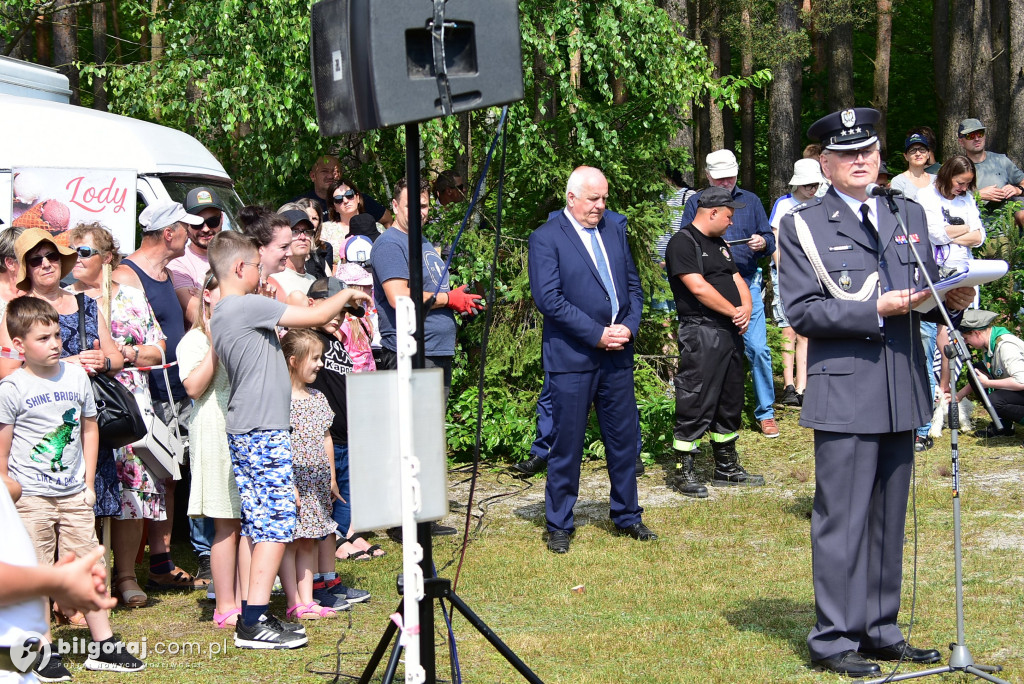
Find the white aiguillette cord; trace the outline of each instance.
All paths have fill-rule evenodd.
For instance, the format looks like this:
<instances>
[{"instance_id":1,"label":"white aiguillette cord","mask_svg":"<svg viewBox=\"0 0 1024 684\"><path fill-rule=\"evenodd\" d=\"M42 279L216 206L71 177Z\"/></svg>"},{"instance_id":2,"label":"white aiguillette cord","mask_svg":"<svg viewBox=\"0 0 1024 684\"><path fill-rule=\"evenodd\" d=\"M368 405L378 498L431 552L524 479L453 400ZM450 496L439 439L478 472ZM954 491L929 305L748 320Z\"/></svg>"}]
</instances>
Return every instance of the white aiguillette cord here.
<instances>
[{"instance_id":1,"label":"white aiguillette cord","mask_svg":"<svg viewBox=\"0 0 1024 684\"><path fill-rule=\"evenodd\" d=\"M813 269L820 284L824 286L833 297L840 300L864 302L870 299L878 293L879 277L877 272L871 273L857 292L846 292L832 279L821 260L819 252L814 242L809 226L799 213L793 213L794 224L799 242Z\"/></svg>"}]
</instances>

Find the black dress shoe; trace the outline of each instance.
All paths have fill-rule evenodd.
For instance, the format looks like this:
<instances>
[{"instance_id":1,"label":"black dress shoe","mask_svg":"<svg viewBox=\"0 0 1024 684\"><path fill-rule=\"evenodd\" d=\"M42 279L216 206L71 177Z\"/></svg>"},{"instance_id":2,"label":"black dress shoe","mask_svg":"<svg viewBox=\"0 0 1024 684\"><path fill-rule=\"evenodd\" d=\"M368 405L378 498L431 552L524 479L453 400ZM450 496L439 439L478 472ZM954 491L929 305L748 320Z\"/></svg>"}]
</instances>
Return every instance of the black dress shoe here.
<instances>
[{"instance_id":1,"label":"black dress shoe","mask_svg":"<svg viewBox=\"0 0 1024 684\"><path fill-rule=\"evenodd\" d=\"M636 458L636 476L640 476L644 475L645 471L645 465L640 454Z\"/></svg>"},{"instance_id":2,"label":"black dress shoe","mask_svg":"<svg viewBox=\"0 0 1024 684\"><path fill-rule=\"evenodd\" d=\"M863 658L857 651L848 650L835 655L811 661L815 664L829 671L852 677L862 677L880 673L881 669L879 665Z\"/></svg>"},{"instance_id":3,"label":"black dress shoe","mask_svg":"<svg viewBox=\"0 0 1024 684\"><path fill-rule=\"evenodd\" d=\"M563 530L555 530L548 533L547 548L551 551L558 554L563 554L568 553L570 544L570 534Z\"/></svg>"},{"instance_id":4,"label":"black dress shoe","mask_svg":"<svg viewBox=\"0 0 1024 684\"><path fill-rule=\"evenodd\" d=\"M902 658L905 662L922 663L933 663L941 661L941 654L936 649L924 649L911 646L904 640L895 644L877 649L861 649L861 653L866 657L877 660L898 661Z\"/></svg>"},{"instance_id":5,"label":"black dress shoe","mask_svg":"<svg viewBox=\"0 0 1024 684\"><path fill-rule=\"evenodd\" d=\"M547 467L547 461L539 456L534 455L525 461L512 465L511 468L515 473L525 476L531 476L545 471Z\"/></svg>"},{"instance_id":6,"label":"black dress shoe","mask_svg":"<svg viewBox=\"0 0 1024 684\"><path fill-rule=\"evenodd\" d=\"M658 535L645 526L641 521L627 527L622 527L616 526L616 530L617 534L631 537L640 541L652 541L658 539Z\"/></svg>"}]
</instances>

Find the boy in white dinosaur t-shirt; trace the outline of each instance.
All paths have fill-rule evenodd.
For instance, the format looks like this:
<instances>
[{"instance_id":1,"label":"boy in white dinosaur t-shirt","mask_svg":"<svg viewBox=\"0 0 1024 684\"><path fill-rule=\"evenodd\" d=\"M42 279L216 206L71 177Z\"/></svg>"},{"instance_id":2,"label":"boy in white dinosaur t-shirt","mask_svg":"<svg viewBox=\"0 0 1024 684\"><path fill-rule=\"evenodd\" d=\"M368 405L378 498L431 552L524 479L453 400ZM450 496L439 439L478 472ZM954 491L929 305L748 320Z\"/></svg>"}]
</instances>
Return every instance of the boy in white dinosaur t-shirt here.
<instances>
[{"instance_id":1,"label":"boy in white dinosaur t-shirt","mask_svg":"<svg viewBox=\"0 0 1024 684\"><path fill-rule=\"evenodd\" d=\"M82 367L60 360L62 348L58 313L48 302L28 296L11 301L4 317L14 348L26 358L24 366L0 381L0 472L13 478L22 486L22 496L15 505L34 545L39 565L50 565L70 554L82 557L98 546L93 508L95 502L94 483L99 438L94 397L88 375ZM114 638L106 611L98 610L84 615L93 639L85 665L86 669L125 672L144 670L145 664L127 652L123 644ZM50 681L67 675L58 653L53 654L38 673Z\"/></svg>"}]
</instances>

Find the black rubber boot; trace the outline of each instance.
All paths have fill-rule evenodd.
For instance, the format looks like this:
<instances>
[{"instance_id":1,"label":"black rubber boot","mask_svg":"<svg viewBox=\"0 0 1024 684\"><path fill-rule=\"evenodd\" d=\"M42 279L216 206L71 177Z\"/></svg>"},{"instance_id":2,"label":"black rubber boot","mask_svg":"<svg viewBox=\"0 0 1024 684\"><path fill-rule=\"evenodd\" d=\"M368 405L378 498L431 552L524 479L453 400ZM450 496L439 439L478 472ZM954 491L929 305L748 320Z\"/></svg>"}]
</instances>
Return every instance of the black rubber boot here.
<instances>
[{"instance_id":1,"label":"black rubber boot","mask_svg":"<svg viewBox=\"0 0 1024 684\"><path fill-rule=\"evenodd\" d=\"M743 467L739 465L734 439L726 443L712 442L715 465L712 481L712 486L763 486L765 481L762 475L748 474Z\"/></svg>"},{"instance_id":2,"label":"black rubber boot","mask_svg":"<svg viewBox=\"0 0 1024 684\"><path fill-rule=\"evenodd\" d=\"M697 478L694 471L694 457L700 454L699 448L691 451L676 451L676 471L669 481L670 488L686 496L697 498L708 498L708 490Z\"/></svg>"}]
</instances>

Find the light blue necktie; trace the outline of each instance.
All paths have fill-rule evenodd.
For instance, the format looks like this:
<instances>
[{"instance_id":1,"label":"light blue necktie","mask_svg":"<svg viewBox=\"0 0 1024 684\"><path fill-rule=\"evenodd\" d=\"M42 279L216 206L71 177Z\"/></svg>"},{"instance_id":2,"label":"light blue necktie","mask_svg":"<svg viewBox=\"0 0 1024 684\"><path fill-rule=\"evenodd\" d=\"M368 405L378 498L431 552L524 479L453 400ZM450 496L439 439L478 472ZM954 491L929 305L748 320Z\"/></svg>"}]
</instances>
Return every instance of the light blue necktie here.
<instances>
[{"instance_id":1,"label":"light blue necktie","mask_svg":"<svg viewBox=\"0 0 1024 684\"><path fill-rule=\"evenodd\" d=\"M593 249L597 269L603 285L610 298L612 309L612 323L616 319L618 311L618 304L613 281L610 272L609 268L596 233L596 228L583 228L590 236L592 249Z\"/></svg>"}]
</instances>

